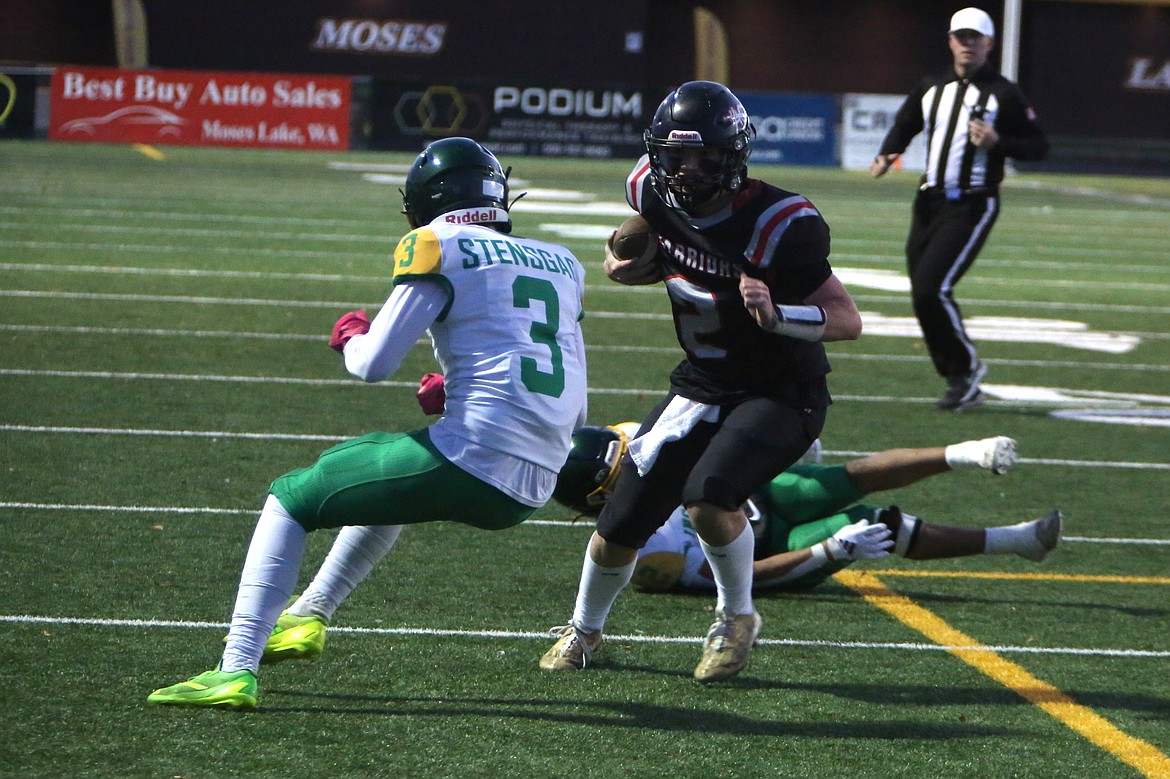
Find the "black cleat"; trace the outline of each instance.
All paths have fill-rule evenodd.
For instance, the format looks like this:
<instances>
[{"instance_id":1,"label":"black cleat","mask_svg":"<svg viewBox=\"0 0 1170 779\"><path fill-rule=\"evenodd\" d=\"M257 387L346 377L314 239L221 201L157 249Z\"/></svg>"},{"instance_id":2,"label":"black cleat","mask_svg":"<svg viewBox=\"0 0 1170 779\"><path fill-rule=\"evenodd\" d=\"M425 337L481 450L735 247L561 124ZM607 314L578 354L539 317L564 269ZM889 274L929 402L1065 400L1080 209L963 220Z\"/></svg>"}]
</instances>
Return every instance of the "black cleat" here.
<instances>
[{"instance_id":1,"label":"black cleat","mask_svg":"<svg viewBox=\"0 0 1170 779\"><path fill-rule=\"evenodd\" d=\"M971 373L956 377L948 378L948 390L936 403L937 409L959 412L978 405L985 401L986 395L980 390L980 384L987 372L987 365L980 359Z\"/></svg>"}]
</instances>

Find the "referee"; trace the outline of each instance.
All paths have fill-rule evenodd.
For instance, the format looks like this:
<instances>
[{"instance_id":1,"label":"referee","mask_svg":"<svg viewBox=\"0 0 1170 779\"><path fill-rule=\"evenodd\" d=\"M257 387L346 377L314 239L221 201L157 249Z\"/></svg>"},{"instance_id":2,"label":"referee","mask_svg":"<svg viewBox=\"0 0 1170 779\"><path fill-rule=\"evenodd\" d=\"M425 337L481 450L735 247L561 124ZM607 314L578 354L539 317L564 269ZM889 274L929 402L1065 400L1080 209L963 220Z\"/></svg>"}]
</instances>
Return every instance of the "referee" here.
<instances>
[{"instance_id":1,"label":"referee","mask_svg":"<svg viewBox=\"0 0 1170 779\"><path fill-rule=\"evenodd\" d=\"M1006 156L1024 160L1042 160L1048 149L1047 137L1036 122L1034 110L1018 86L993 70L987 60L996 40L993 22L985 11L969 6L952 15L948 39L953 58L953 71L938 77L927 77L908 95L869 170L875 178L885 174L917 133L926 132L927 164L914 204L906 252L914 309L937 373L948 381L946 392L936 404L940 410L962 411L984 400L980 385L987 371L963 325L953 288L970 268L988 236L999 212L999 191Z\"/></svg>"}]
</instances>

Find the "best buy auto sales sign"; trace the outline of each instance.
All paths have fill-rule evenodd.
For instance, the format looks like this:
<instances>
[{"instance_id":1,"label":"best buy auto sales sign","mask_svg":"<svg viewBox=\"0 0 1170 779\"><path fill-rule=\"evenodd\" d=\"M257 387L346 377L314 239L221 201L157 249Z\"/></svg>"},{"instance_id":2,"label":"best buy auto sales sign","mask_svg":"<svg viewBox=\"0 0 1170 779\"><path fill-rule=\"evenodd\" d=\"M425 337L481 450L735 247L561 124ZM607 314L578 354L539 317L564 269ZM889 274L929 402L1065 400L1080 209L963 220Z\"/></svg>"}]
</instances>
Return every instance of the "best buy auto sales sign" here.
<instances>
[{"instance_id":1,"label":"best buy auto sales sign","mask_svg":"<svg viewBox=\"0 0 1170 779\"><path fill-rule=\"evenodd\" d=\"M350 80L328 76L158 70L135 70L59 67L52 76L49 138L56 140L342 150L348 147L350 100Z\"/></svg>"}]
</instances>

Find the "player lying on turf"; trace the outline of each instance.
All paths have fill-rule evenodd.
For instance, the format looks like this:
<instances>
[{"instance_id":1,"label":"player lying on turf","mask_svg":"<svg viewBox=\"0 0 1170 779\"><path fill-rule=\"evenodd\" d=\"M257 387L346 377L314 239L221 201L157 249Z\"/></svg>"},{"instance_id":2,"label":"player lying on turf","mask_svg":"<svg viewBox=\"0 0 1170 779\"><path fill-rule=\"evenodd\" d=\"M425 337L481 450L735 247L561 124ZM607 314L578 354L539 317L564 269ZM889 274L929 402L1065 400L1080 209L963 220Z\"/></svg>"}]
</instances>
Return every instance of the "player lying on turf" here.
<instances>
[{"instance_id":1,"label":"player lying on turf","mask_svg":"<svg viewBox=\"0 0 1170 779\"><path fill-rule=\"evenodd\" d=\"M819 443L803 460L779 476L751 500L746 508L755 538L754 584L756 588L811 587L855 560L884 557L891 553L910 559L925 560L988 554L1015 554L1040 562L1058 544L1063 516L1056 509L1039 519L1012 525L981 528L952 526L926 522L893 506L885 507L859 502L868 494L907 486L928 477L963 468L981 468L1001 475L1016 463L1015 442L1008 437L995 437L942 447L893 449L836 465L821 465ZM681 505L640 551L632 583L650 592L679 588L714 589L713 575ZM626 424L608 428L582 428L574 432L574 445L553 498L585 514L597 514L607 495L607 480L636 425Z\"/></svg>"},{"instance_id":2,"label":"player lying on turf","mask_svg":"<svg viewBox=\"0 0 1170 779\"><path fill-rule=\"evenodd\" d=\"M983 554L1015 554L1041 562L1059 541L1063 516L1055 510L1040 519L1013 525L984 528L953 527L926 522L899 510L857 503L868 493L901 487L950 470L979 468L1002 475L1017 461L1013 439L997 437L933 448L889 450L838 465L819 465L819 444L806 456L815 462L800 462L772 482L749 508L756 544L754 572L757 587L810 587L855 560L878 558L891 552L910 559L935 559ZM316 659L323 650L328 622L347 595L392 547L398 535L386 527L345 527L310 585L282 614L262 656L266 664L287 659ZM570 457L559 477L554 499L584 514L597 515L607 496L619 461L637 425L628 423L606 428L587 426L575 430ZM640 553L633 584L647 590L659 591L678 586L713 588L710 571L680 508ZM418 398L428 414L442 411L442 377L431 374L425 377Z\"/></svg>"}]
</instances>

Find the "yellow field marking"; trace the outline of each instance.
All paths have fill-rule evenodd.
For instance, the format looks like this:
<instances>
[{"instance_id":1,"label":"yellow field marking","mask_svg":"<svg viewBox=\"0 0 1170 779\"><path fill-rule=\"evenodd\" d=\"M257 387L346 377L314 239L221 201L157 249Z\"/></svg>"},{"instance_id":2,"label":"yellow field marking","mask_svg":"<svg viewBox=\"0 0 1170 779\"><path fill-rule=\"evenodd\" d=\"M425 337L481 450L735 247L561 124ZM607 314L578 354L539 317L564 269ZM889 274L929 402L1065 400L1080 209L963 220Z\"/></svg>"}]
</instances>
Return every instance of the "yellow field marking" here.
<instances>
[{"instance_id":1,"label":"yellow field marking","mask_svg":"<svg viewBox=\"0 0 1170 779\"><path fill-rule=\"evenodd\" d=\"M160 161L166 159L165 155L159 150L152 146L144 144L133 144L131 148L152 159Z\"/></svg>"},{"instance_id":2,"label":"yellow field marking","mask_svg":"<svg viewBox=\"0 0 1170 779\"><path fill-rule=\"evenodd\" d=\"M1039 679L1020 666L1004 659L967 635L952 627L938 616L889 588L877 578L877 572L843 570L832 576L835 580L855 591L871 604L885 611L909 627L919 632L974 668L1015 692L1088 740L1149 777L1170 778L1170 758L1148 743L1126 734L1091 709L1077 703L1061 690Z\"/></svg>"},{"instance_id":3,"label":"yellow field marking","mask_svg":"<svg viewBox=\"0 0 1170 779\"><path fill-rule=\"evenodd\" d=\"M1170 585L1170 577L1097 575L993 572L960 572L909 570L870 570L873 575L886 576L984 579L1001 580L1019 580L1065 582Z\"/></svg>"}]
</instances>

